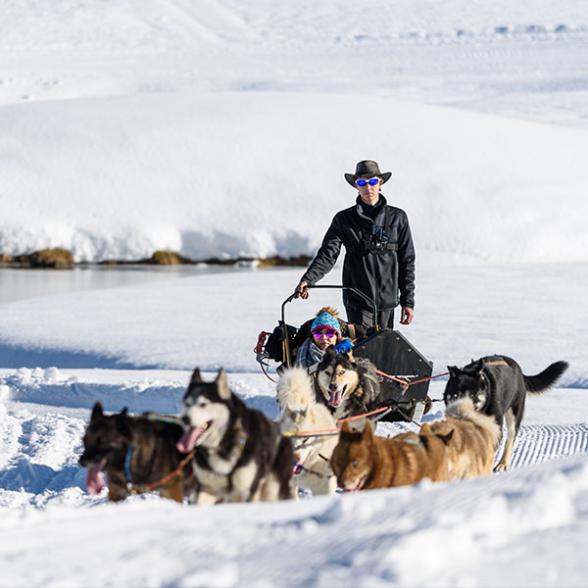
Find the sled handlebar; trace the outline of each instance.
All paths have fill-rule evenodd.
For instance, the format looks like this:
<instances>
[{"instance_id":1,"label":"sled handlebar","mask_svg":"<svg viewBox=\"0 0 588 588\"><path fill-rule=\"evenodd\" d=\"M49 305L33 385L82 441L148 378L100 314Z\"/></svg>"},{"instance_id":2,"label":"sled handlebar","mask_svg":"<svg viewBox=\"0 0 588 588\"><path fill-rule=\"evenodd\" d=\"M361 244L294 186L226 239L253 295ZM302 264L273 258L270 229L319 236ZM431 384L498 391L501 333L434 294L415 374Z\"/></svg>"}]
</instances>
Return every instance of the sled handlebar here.
<instances>
[{"instance_id":1,"label":"sled handlebar","mask_svg":"<svg viewBox=\"0 0 588 588\"><path fill-rule=\"evenodd\" d=\"M368 303L373 310L373 324L376 331L378 327L378 310L377 303L362 292L355 288L341 285L307 285L307 288L324 289L334 289L347 290L352 292ZM285 307L297 297L297 293L293 292L281 305L281 319L283 335L284 354L286 358L286 363L287 367L291 367L290 350L287 328L285 318Z\"/></svg>"}]
</instances>

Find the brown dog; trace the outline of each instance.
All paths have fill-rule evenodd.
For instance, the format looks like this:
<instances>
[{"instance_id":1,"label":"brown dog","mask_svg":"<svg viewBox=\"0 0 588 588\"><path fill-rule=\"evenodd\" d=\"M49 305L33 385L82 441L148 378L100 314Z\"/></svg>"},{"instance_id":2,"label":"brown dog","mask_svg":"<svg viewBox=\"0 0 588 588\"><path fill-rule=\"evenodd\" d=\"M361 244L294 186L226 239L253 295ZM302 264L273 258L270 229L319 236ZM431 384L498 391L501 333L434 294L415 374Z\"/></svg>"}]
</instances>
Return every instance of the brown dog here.
<instances>
[{"instance_id":1,"label":"brown dog","mask_svg":"<svg viewBox=\"0 0 588 588\"><path fill-rule=\"evenodd\" d=\"M420 430L421 434L451 435L447 445L449 464L449 474L451 479L464 479L492 473L495 454L500 438L500 428L492 416L488 416L475 410L473 402L470 397L465 397L448 405L446 411L446 419L441 421L423 425Z\"/></svg>"},{"instance_id":2,"label":"brown dog","mask_svg":"<svg viewBox=\"0 0 588 588\"><path fill-rule=\"evenodd\" d=\"M183 427L175 423L156 420L147 416L135 417L128 416L126 408L120 414L104 415L102 406L98 401L93 408L90 420L83 439L84 451L79 460L80 466L88 468L87 487L90 493L98 494L105 487L101 476L106 473L110 501L119 501L125 499L133 490L141 492L145 490L145 485L157 483L170 473L175 471L184 457L175 446L184 433ZM196 488L196 483L189 463L179 475L173 477L157 488L161 496L181 502L185 496L190 496Z\"/></svg>"},{"instance_id":3,"label":"brown dog","mask_svg":"<svg viewBox=\"0 0 588 588\"><path fill-rule=\"evenodd\" d=\"M363 489L374 489L413 484L425 478L435 481L444 481L449 479L447 452L446 446L452 435L404 433L388 439L375 436L369 420L362 431L353 431L347 422L343 424L339 442L332 455L331 466L337 478L339 487L346 491L355 491Z\"/></svg>"}]
</instances>

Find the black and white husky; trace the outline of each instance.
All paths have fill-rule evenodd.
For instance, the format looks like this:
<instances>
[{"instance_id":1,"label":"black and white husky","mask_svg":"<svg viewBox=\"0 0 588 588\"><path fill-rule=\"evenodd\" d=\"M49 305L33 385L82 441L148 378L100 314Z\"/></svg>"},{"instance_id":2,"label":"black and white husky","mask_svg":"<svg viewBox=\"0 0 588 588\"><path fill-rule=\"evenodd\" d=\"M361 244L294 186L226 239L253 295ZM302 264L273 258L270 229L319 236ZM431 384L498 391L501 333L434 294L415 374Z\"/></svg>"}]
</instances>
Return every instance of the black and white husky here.
<instances>
[{"instance_id":1,"label":"black and white husky","mask_svg":"<svg viewBox=\"0 0 588 588\"><path fill-rule=\"evenodd\" d=\"M279 427L257 410L249 409L230 389L225 371L221 369L213 382L203 382L199 369L195 369L183 400L184 404L183 420L187 430L178 443L178 449L185 453L195 450L192 466L202 494L214 496L217 500L229 502L266 501L293 498L290 483L292 473L293 453L291 441L280 434Z\"/></svg>"},{"instance_id":2,"label":"black and white husky","mask_svg":"<svg viewBox=\"0 0 588 588\"><path fill-rule=\"evenodd\" d=\"M501 428L506 420L507 435L502 455L494 471L502 471L508 468L512 454L514 443L522 421L527 393L540 394L553 385L567 369L568 365L564 360L553 363L540 373L534 376L525 376L518 363L510 357L496 355L482 358L467 365L461 369L455 366L448 366L449 378L444 393L444 400L447 405L463 397L471 397L476 410L494 417Z\"/></svg>"}]
</instances>

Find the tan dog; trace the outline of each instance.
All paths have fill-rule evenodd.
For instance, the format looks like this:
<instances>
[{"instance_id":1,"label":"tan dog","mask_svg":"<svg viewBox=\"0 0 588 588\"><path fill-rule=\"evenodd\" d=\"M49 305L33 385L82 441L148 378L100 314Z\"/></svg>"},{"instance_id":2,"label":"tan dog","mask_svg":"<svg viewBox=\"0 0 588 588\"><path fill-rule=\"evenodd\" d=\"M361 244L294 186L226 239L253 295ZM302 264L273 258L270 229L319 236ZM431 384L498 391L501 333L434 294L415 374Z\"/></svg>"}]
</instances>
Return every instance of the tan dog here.
<instances>
[{"instance_id":1,"label":"tan dog","mask_svg":"<svg viewBox=\"0 0 588 588\"><path fill-rule=\"evenodd\" d=\"M425 478L435 481L445 481L449 479L447 451L446 445L450 439L451 432L447 437L435 434L404 433L388 439L375 436L369 420L362 431L353 431L348 423L344 423L338 444L331 459L331 465L337 477L339 487L346 491L392 487L413 484Z\"/></svg>"},{"instance_id":2,"label":"tan dog","mask_svg":"<svg viewBox=\"0 0 588 588\"><path fill-rule=\"evenodd\" d=\"M473 402L470 397L465 397L448 405L446 409L446 419L441 421L423 425L420 430L421 434L451 435L447 445L449 464L450 479L464 479L492 473L495 454L500 438L501 431L494 418L486 415L475 410Z\"/></svg>"},{"instance_id":3,"label":"tan dog","mask_svg":"<svg viewBox=\"0 0 588 588\"><path fill-rule=\"evenodd\" d=\"M281 410L279 421L282 433L291 433L321 431L336 431L337 424L327 407L317 402L312 381L306 370L300 366L282 371L277 390L279 403ZM337 483L329 462L339 437L338 433L322 435L292 438L294 447L293 481L296 486L312 491L313 495L324 494L331 494L336 491Z\"/></svg>"}]
</instances>

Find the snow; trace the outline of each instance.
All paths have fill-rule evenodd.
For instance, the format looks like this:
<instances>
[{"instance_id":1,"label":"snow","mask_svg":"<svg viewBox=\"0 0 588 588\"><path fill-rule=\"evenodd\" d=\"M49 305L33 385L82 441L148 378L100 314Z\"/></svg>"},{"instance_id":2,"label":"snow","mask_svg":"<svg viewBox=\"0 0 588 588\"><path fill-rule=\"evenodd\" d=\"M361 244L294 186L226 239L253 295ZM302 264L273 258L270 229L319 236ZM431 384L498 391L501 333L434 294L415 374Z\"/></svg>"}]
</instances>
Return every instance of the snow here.
<instances>
[{"instance_id":1,"label":"snow","mask_svg":"<svg viewBox=\"0 0 588 588\"><path fill-rule=\"evenodd\" d=\"M77 464L90 407L99 399L107 410L178 412L191 370L198 364L209 378L224 365L233 389L250 405L276 418L274 385L260 374L252 350L259 332L276 326L281 303L292 291L303 269L77 269L66 274L0 270L0 586L496 586L585 586L588 489L587 328L588 247L585 156L588 146L588 13L584 2L481 0L310 1L232 0L61 0L54 2L5 0L0 8L0 254L18 254L49 246L71 248L77 261L144 258L157 249L174 249L191 258L313 254L334 212L353 203L354 193L342 178L362 158L373 158L394 174L383 193L409 214L418 253L416 318L403 332L434 365L434 374L492 352L513 356L530 375L561 358L571 365L557 387L540 397L530 397L510 472L467 482L435 484L273 504L190 507L147 495L115 505L85 492L85 472ZM338 293L313 291L309 302L296 301L286 307L288 323L299 324L327 302L341 307ZM378 433L388 435L414 426L409 424L379 424ZM444 379L431 383L432 398L442 398ZM340 282L339 267L323 283ZM439 402L427 419L444 416Z\"/></svg>"},{"instance_id":2,"label":"snow","mask_svg":"<svg viewBox=\"0 0 588 588\"><path fill-rule=\"evenodd\" d=\"M422 251L497 262L587 261L588 245L583 219L588 215L583 155L588 149L585 129L560 128L378 97L263 92L219 93L183 94L75 100L6 107L0 111L0 132L11 157L0 162L1 204L6 211L0 223L0 251L13 255L50 246L70 249L78 261L146 259L157 249L173 249L190 258L291 256L315 252L335 211L352 204L354 192L343 179L343 171L354 171L355 160L348 153L362 153L394 171L384 192L393 203L409 211L414 235ZM379 122L376 137L365 130L365 121L354 113L368 110ZM300 206L312 202L313 215L299 215ZM549 239L540 227L550 224ZM483 202L483 214L471 214Z\"/></svg>"}]
</instances>

